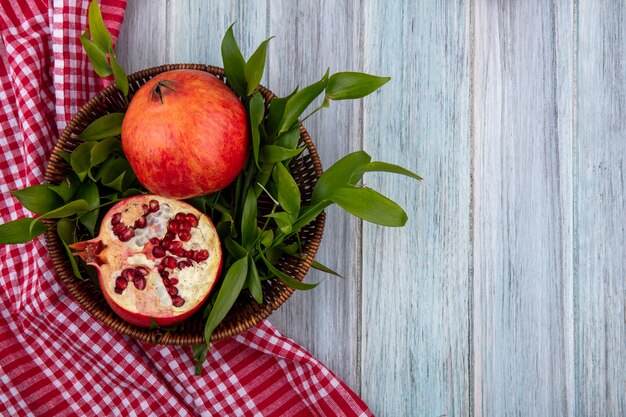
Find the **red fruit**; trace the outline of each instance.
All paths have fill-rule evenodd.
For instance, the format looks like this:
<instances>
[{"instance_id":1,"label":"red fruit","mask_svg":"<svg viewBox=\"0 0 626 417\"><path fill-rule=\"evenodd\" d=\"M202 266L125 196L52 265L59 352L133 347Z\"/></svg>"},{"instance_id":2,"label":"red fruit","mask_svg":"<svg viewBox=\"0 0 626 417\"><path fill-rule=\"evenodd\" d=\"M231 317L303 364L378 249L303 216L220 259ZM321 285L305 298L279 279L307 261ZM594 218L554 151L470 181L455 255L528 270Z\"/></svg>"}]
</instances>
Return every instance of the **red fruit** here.
<instances>
[{"instance_id":1,"label":"red fruit","mask_svg":"<svg viewBox=\"0 0 626 417\"><path fill-rule=\"evenodd\" d=\"M116 204L103 218L99 236L93 240L72 244L71 248L89 264L98 269L100 287L106 300L114 311L128 323L149 328L152 317L159 326L171 326L184 320L196 312L207 298L221 270L222 256L218 235L209 218L186 203L158 196L143 195L128 198ZM177 267L181 260L168 255L160 244L155 246L153 240L164 241L166 224L174 217L172 213L190 213L199 218L198 226L190 228L194 243L212 254L207 265L200 266L192 262L182 270ZM143 204L149 208L148 221L140 236L135 237L133 228L123 225L132 224L144 215ZM151 211L151 200L156 201L160 207L169 206L170 210ZM185 243L169 243L185 253ZM116 236L111 229L120 225L125 229ZM181 279L167 279L166 268ZM160 260L153 253L158 248L164 251ZM112 221L115 214L120 214L117 225L113 226Z\"/></svg>"},{"instance_id":2,"label":"red fruit","mask_svg":"<svg viewBox=\"0 0 626 417\"><path fill-rule=\"evenodd\" d=\"M161 258L165 256L166 254L166 253L165 249L161 246L155 246L152 250L152 255L156 258Z\"/></svg>"},{"instance_id":3,"label":"red fruit","mask_svg":"<svg viewBox=\"0 0 626 417\"><path fill-rule=\"evenodd\" d=\"M197 217L190 213L186 215L186 222L190 224L191 227L195 227L198 225L198 221Z\"/></svg>"},{"instance_id":4,"label":"red fruit","mask_svg":"<svg viewBox=\"0 0 626 417\"><path fill-rule=\"evenodd\" d=\"M179 235L179 239L184 242L186 242L190 240L191 238L191 233L188 231L182 231L177 235Z\"/></svg>"},{"instance_id":5,"label":"red fruit","mask_svg":"<svg viewBox=\"0 0 626 417\"><path fill-rule=\"evenodd\" d=\"M125 114L121 132L123 151L140 182L153 193L179 199L194 197L212 193L229 185L243 169L248 157L249 139L246 112L240 100L221 80L203 71L191 70L175 70L160 74L151 79L136 92Z\"/></svg>"},{"instance_id":6,"label":"red fruit","mask_svg":"<svg viewBox=\"0 0 626 417\"><path fill-rule=\"evenodd\" d=\"M147 223L147 222L145 217L141 217L137 219L134 224L134 228L137 229L137 228L142 229L146 227Z\"/></svg>"}]
</instances>

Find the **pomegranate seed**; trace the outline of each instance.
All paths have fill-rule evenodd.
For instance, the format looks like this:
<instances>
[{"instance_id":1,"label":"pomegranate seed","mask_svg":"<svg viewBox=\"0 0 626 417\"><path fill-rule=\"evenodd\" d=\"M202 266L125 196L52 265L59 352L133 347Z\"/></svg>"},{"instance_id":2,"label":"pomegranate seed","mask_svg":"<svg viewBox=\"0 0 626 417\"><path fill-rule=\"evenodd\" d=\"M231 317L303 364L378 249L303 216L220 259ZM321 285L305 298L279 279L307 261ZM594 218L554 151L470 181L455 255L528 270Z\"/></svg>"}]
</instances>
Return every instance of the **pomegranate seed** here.
<instances>
[{"instance_id":1,"label":"pomegranate seed","mask_svg":"<svg viewBox=\"0 0 626 417\"><path fill-rule=\"evenodd\" d=\"M116 224L112 229L114 235L118 236L128 228L123 224Z\"/></svg>"},{"instance_id":2,"label":"pomegranate seed","mask_svg":"<svg viewBox=\"0 0 626 417\"><path fill-rule=\"evenodd\" d=\"M156 200L151 200L149 203L149 208L150 212L156 212L159 210L160 206L158 201Z\"/></svg>"},{"instance_id":3,"label":"pomegranate seed","mask_svg":"<svg viewBox=\"0 0 626 417\"><path fill-rule=\"evenodd\" d=\"M177 213L175 217L175 220L179 222L183 222L186 221L186 216L185 214L181 212L182 213Z\"/></svg>"},{"instance_id":4,"label":"pomegranate seed","mask_svg":"<svg viewBox=\"0 0 626 417\"><path fill-rule=\"evenodd\" d=\"M146 215L150 213L149 206L145 204L143 204L142 207L143 215Z\"/></svg>"},{"instance_id":5,"label":"pomegranate seed","mask_svg":"<svg viewBox=\"0 0 626 417\"><path fill-rule=\"evenodd\" d=\"M175 234L178 233L178 227L179 223L177 221L173 220L171 220L168 224L168 231Z\"/></svg>"},{"instance_id":6,"label":"pomegranate seed","mask_svg":"<svg viewBox=\"0 0 626 417\"><path fill-rule=\"evenodd\" d=\"M184 252L183 248L177 247L179 248L172 248L168 251L173 255L178 256L182 256Z\"/></svg>"},{"instance_id":7,"label":"pomegranate seed","mask_svg":"<svg viewBox=\"0 0 626 417\"><path fill-rule=\"evenodd\" d=\"M197 227L198 225L198 218L194 215L190 213L189 212L186 216L186 220L188 224L189 223L191 227Z\"/></svg>"},{"instance_id":8,"label":"pomegranate seed","mask_svg":"<svg viewBox=\"0 0 626 417\"><path fill-rule=\"evenodd\" d=\"M179 234L179 236L180 240L185 242L190 240L191 238L191 233L188 231L181 231Z\"/></svg>"},{"instance_id":9,"label":"pomegranate seed","mask_svg":"<svg viewBox=\"0 0 626 417\"><path fill-rule=\"evenodd\" d=\"M126 281L133 281L135 278L135 270L134 270L131 268L127 268L123 270L122 273L121 277Z\"/></svg>"},{"instance_id":10,"label":"pomegranate seed","mask_svg":"<svg viewBox=\"0 0 626 417\"><path fill-rule=\"evenodd\" d=\"M114 289L115 293L119 294L120 296L123 292L124 291L120 288L116 286Z\"/></svg>"},{"instance_id":11,"label":"pomegranate seed","mask_svg":"<svg viewBox=\"0 0 626 417\"><path fill-rule=\"evenodd\" d=\"M150 239L150 243L154 244L152 245L157 245L162 241L156 237L154 237Z\"/></svg>"},{"instance_id":12,"label":"pomegranate seed","mask_svg":"<svg viewBox=\"0 0 626 417\"><path fill-rule=\"evenodd\" d=\"M191 230L191 225L185 221L183 221L178 224L178 232L179 234L184 231L185 232L190 232Z\"/></svg>"},{"instance_id":13,"label":"pomegranate seed","mask_svg":"<svg viewBox=\"0 0 626 417\"><path fill-rule=\"evenodd\" d=\"M178 268L180 269L184 269L184 268L192 266L191 262L187 260L183 260L179 262L178 263Z\"/></svg>"},{"instance_id":14,"label":"pomegranate seed","mask_svg":"<svg viewBox=\"0 0 626 417\"><path fill-rule=\"evenodd\" d=\"M208 251L204 249L202 249L195 253L194 257L193 259L197 262L201 262L207 259L208 259L209 255Z\"/></svg>"},{"instance_id":15,"label":"pomegranate seed","mask_svg":"<svg viewBox=\"0 0 626 417\"><path fill-rule=\"evenodd\" d=\"M161 258L165 256L166 254L166 253L165 249L161 246L154 246L152 250L152 255L156 258Z\"/></svg>"},{"instance_id":16,"label":"pomegranate seed","mask_svg":"<svg viewBox=\"0 0 626 417\"><path fill-rule=\"evenodd\" d=\"M176 267L177 265L176 259L170 256L168 256L163 259L163 263L167 268L172 269Z\"/></svg>"},{"instance_id":17,"label":"pomegranate seed","mask_svg":"<svg viewBox=\"0 0 626 417\"><path fill-rule=\"evenodd\" d=\"M175 239L176 235L174 232L170 232L168 231L164 237L163 240L167 240L171 241Z\"/></svg>"},{"instance_id":18,"label":"pomegranate seed","mask_svg":"<svg viewBox=\"0 0 626 417\"><path fill-rule=\"evenodd\" d=\"M159 273L162 278L167 278L169 276L169 272L164 270Z\"/></svg>"},{"instance_id":19,"label":"pomegranate seed","mask_svg":"<svg viewBox=\"0 0 626 417\"><path fill-rule=\"evenodd\" d=\"M118 225L120 223L122 215L120 214L122 213L115 213L112 217L111 221L111 225L114 226Z\"/></svg>"},{"instance_id":20,"label":"pomegranate seed","mask_svg":"<svg viewBox=\"0 0 626 417\"><path fill-rule=\"evenodd\" d=\"M137 219L134 224L134 227L137 228L141 229L146 227L147 223L146 219L145 217L141 217Z\"/></svg>"},{"instance_id":21,"label":"pomegranate seed","mask_svg":"<svg viewBox=\"0 0 626 417\"><path fill-rule=\"evenodd\" d=\"M128 283L126 279L125 279L121 276L120 276L116 278L116 287L122 289L122 290L126 288Z\"/></svg>"},{"instance_id":22,"label":"pomegranate seed","mask_svg":"<svg viewBox=\"0 0 626 417\"><path fill-rule=\"evenodd\" d=\"M134 282L135 287L139 290L141 290L145 289L146 285L146 279L142 277L139 277L135 279Z\"/></svg>"},{"instance_id":23,"label":"pomegranate seed","mask_svg":"<svg viewBox=\"0 0 626 417\"><path fill-rule=\"evenodd\" d=\"M142 266L138 266L140 267L135 268L135 272L136 276L140 276L144 277L144 276L148 275L149 272L148 269Z\"/></svg>"},{"instance_id":24,"label":"pomegranate seed","mask_svg":"<svg viewBox=\"0 0 626 417\"><path fill-rule=\"evenodd\" d=\"M175 307L181 307L185 302L185 301L182 297L178 296L176 296L172 298L172 302Z\"/></svg>"},{"instance_id":25,"label":"pomegranate seed","mask_svg":"<svg viewBox=\"0 0 626 417\"><path fill-rule=\"evenodd\" d=\"M192 250L186 250L185 252L184 250L183 257L190 259L193 259L194 257L196 252Z\"/></svg>"},{"instance_id":26,"label":"pomegranate seed","mask_svg":"<svg viewBox=\"0 0 626 417\"><path fill-rule=\"evenodd\" d=\"M182 248L183 244L183 242L179 241L172 241L171 243L171 247L172 249L177 248Z\"/></svg>"},{"instance_id":27,"label":"pomegranate seed","mask_svg":"<svg viewBox=\"0 0 626 417\"><path fill-rule=\"evenodd\" d=\"M164 240L161 245L165 250L167 250L171 248L171 241L168 240Z\"/></svg>"},{"instance_id":28,"label":"pomegranate seed","mask_svg":"<svg viewBox=\"0 0 626 417\"><path fill-rule=\"evenodd\" d=\"M176 278L170 278L169 280L169 284L171 285L175 285L178 284L179 280Z\"/></svg>"},{"instance_id":29,"label":"pomegranate seed","mask_svg":"<svg viewBox=\"0 0 626 417\"><path fill-rule=\"evenodd\" d=\"M159 264L157 267L157 271L160 273L165 270L165 265L163 264Z\"/></svg>"},{"instance_id":30,"label":"pomegranate seed","mask_svg":"<svg viewBox=\"0 0 626 417\"><path fill-rule=\"evenodd\" d=\"M119 241L125 242L129 241L134 235L134 229L130 228L128 228L122 232L118 237L121 240Z\"/></svg>"},{"instance_id":31,"label":"pomegranate seed","mask_svg":"<svg viewBox=\"0 0 626 417\"><path fill-rule=\"evenodd\" d=\"M171 296L173 297L177 295L178 293L178 289L175 287L171 285L166 287L167 290L170 295Z\"/></svg>"}]
</instances>

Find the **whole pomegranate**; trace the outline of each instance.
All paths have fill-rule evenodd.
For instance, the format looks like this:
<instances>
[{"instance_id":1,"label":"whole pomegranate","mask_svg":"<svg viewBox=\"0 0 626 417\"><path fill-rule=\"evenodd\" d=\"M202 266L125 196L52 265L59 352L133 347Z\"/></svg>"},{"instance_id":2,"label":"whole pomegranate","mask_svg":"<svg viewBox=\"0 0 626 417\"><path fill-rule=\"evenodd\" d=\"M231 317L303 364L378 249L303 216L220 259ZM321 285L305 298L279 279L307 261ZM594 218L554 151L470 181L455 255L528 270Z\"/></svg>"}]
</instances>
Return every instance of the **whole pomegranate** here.
<instances>
[{"instance_id":1,"label":"whole pomegranate","mask_svg":"<svg viewBox=\"0 0 626 417\"><path fill-rule=\"evenodd\" d=\"M159 74L142 86L133 97L125 115L121 133L123 150L139 181L152 193L178 199L190 198L215 192L229 185L242 170L247 160L249 149L248 126L246 112L240 100L222 81L207 72L195 70L174 70Z\"/></svg>"},{"instance_id":2,"label":"whole pomegranate","mask_svg":"<svg viewBox=\"0 0 626 417\"><path fill-rule=\"evenodd\" d=\"M222 253L218 235L210 219L192 206L176 200L152 195L129 197L113 206L103 219L98 237L89 241L74 243L70 247L88 263L98 269L100 286L106 300L113 310L126 321L137 326L150 327L152 318L159 326L168 326L181 322L196 312L207 298L220 273L222 262Z\"/></svg>"}]
</instances>

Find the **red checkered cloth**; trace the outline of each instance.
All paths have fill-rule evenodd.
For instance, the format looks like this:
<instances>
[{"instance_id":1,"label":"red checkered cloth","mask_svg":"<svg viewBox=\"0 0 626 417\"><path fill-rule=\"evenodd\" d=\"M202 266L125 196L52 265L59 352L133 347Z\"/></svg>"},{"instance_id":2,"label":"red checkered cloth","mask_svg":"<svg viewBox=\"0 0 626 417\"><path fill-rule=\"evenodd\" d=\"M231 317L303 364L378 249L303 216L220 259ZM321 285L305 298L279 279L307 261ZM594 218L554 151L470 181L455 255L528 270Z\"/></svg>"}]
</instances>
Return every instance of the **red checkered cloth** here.
<instances>
[{"instance_id":1,"label":"red checkered cloth","mask_svg":"<svg viewBox=\"0 0 626 417\"><path fill-rule=\"evenodd\" d=\"M60 415L98 416L120 415L309 416L372 415L365 404L340 380L300 346L280 334L267 321L236 337L216 344L205 365L202 378L194 376L194 363L191 348L151 346L121 335L95 320L74 301L56 279L43 239L25 244L0 246L0 416ZM88 0L54 1L0 0L0 119L2 156L0 160L0 221L5 222L30 215L8 191L40 183L48 156L58 134L81 104L107 83L95 76L81 47L79 35L86 27ZM116 38L119 32L126 4L124 0L103 0L101 7L106 24Z\"/></svg>"}]
</instances>

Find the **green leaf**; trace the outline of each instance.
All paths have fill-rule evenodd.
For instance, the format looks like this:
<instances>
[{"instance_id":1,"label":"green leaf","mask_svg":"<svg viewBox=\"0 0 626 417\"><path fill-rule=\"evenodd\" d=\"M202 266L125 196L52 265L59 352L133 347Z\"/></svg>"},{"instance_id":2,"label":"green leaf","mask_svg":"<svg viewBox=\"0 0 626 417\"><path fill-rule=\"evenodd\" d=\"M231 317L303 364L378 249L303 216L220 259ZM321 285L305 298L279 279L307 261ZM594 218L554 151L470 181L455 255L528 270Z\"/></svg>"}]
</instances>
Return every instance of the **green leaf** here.
<instances>
[{"instance_id":1,"label":"green leaf","mask_svg":"<svg viewBox=\"0 0 626 417\"><path fill-rule=\"evenodd\" d=\"M118 191L123 191L124 187L125 186L123 186L126 173L125 171L118 175L119 176L112 180L108 181L103 180L102 182L105 186L109 187Z\"/></svg>"},{"instance_id":2,"label":"green leaf","mask_svg":"<svg viewBox=\"0 0 626 417\"><path fill-rule=\"evenodd\" d=\"M247 252L245 248L240 245L231 238L227 237L224 241L224 245L227 251L233 258L238 259L246 256L248 252Z\"/></svg>"},{"instance_id":3,"label":"green leaf","mask_svg":"<svg viewBox=\"0 0 626 417\"><path fill-rule=\"evenodd\" d=\"M257 91L251 97L249 105L249 115L250 121L254 160L256 165L260 170L259 163L260 132L259 127L263 119L265 111L264 100L260 93Z\"/></svg>"},{"instance_id":4,"label":"green leaf","mask_svg":"<svg viewBox=\"0 0 626 417\"><path fill-rule=\"evenodd\" d=\"M298 121L298 119L304 111L324 90L328 82L328 77L329 71L327 71L321 80L311 85L304 88L296 93L287 101L282 119L279 126L278 133L286 132L288 130Z\"/></svg>"},{"instance_id":5,"label":"green leaf","mask_svg":"<svg viewBox=\"0 0 626 417\"><path fill-rule=\"evenodd\" d=\"M222 40L221 49L224 70L228 83L237 94L242 97L246 97L247 87L246 80L244 72L246 64L239 47L234 37L233 28L234 22L226 32Z\"/></svg>"},{"instance_id":6,"label":"green leaf","mask_svg":"<svg viewBox=\"0 0 626 417\"><path fill-rule=\"evenodd\" d=\"M312 221L327 207L332 203L326 200L325 200L314 205L304 206L301 208L300 213L297 220L293 223L292 230L297 233L301 228L305 226Z\"/></svg>"},{"instance_id":7,"label":"green leaf","mask_svg":"<svg viewBox=\"0 0 626 417\"><path fill-rule=\"evenodd\" d=\"M68 217L80 213L85 212L89 210L89 204L84 200L75 200L60 207L54 210L52 210L42 215L41 218L59 218Z\"/></svg>"},{"instance_id":8,"label":"green leaf","mask_svg":"<svg viewBox=\"0 0 626 417\"><path fill-rule=\"evenodd\" d=\"M234 262L228 270L224 278L218 294L205 325L204 335L206 343L209 344L214 330L224 318L232 307L242 289L247 277L248 261L245 257Z\"/></svg>"},{"instance_id":9,"label":"green leaf","mask_svg":"<svg viewBox=\"0 0 626 417\"><path fill-rule=\"evenodd\" d=\"M78 191L76 197L80 199L84 200L88 203L90 211L79 217L79 220L89 231L92 237L94 236L96 223L98 218L99 211L98 207L100 203L99 192L96 184L89 182L82 185Z\"/></svg>"},{"instance_id":10,"label":"green leaf","mask_svg":"<svg viewBox=\"0 0 626 417\"><path fill-rule=\"evenodd\" d=\"M65 218L58 221L57 224L57 232L61 240L63 246L69 259L72 270L74 274L77 278L82 280L84 279L81 274L77 263L74 255L68 246L68 244L73 243L74 239L74 235L75 225L73 221Z\"/></svg>"},{"instance_id":11,"label":"green leaf","mask_svg":"<svg viewBox=\"0 0 626 417\"><path fill-rule=\"evenodd\" d=\"M256 265L252 257L253 256L248 256L248 271L246 281L247 286L249 290L255 301L259 304L263 304L263 296L261 283Z\"/></svg>"},{"instance_id":12,"label":"green leaf","mask_svg":"<svg viewBox=\"0 0 626 417\"><path fill-rule=\"evenodd\" d=\"M134 174L130 174L132 170L127 160L123 158L118 158L113 161L103 164L98 173L98 176L103 184L118 191L124 191L126 187L134 178Z\"/></svg>"},{"instance_id":13,"label":"green leaf","mask_svg":"<svg viewBox=\"0 0 626 417\"><path fill-rule=\"evenodd\" d=\"M323 272L331 274L343 279L344 277L339 274L326 266L314 260L311 265L313 268Z\"/></svg>"},{"instance_id":14,"label":"green leaf","mask_svg":"<svg viewBox=\"0 0 626 417\"><path fill-rule=\"evenodd\" d=\"M244 73L247 84L247 95L250 96L255 90L261 81L265 66L267 46L269 42L273 37L271 37L264 41L263 41L249 59L245 66Z\"/></svg>"},{"instance_id":15,"label":"green leaf","mask_svg":"<svg viewBox=\"0 0 626 417\"><path fill-rule=\"evenodd\" d=\"M74 221L68 218L63 218L58 221L56 225L57 233L62 241L69 245L70 244L74 243L76 239L75 234L76 225Z\"/></svg>"},{"instance_id":16,"label":"green leaf","mask_svg":"<svg viewBox=\"0 0 626 417\"><path fill-rule=\"evenodd\" d=\"M271 246L273 242L274 238L274 235L273 230L269 229L265 230L261 233L260 242L261 245L267 248Z\"/></svg>"},{"instance_id":17,"label":"green leaf","mask_svg":"<svg viewBox=\"0 0 626 417\"><path fill-rule=\"evenodd\" d=\"M274 135L277 132L284 114L287 103L296 93L299 90L296 87L288 96L284 97L276 97L271 100L267 119L265 123L265 126L267 130L267 134L270 136Z\"/></svg>"},{"instance_id":18,"label":"green leaf","mask_svg":"<svg viewBox=\"0 0 626 417\"><path fill-rule=\"evenodd\" d=\"M315 185L312 195L312 200L311 204L316 204L327 198L336 189L349 185L354 185L361 177L354 179L354 174L363 166L371 161L371 157L364 151L358 151L349 154L333 164L329 169L324 172Z\"/></svg>"},{"instance_id":19,"label":"green leaf","mask_svg":"<svg viewBox=\"0 0 626 417\"><path fill-rule=\"evenodd\" d=\"M203 365L206 360L208 352L208 346L205 342L201 344L192 345L193 356L195 363L195 376L201 376Z\"/></svg>"},{"instance_id":20,"label":"green leaf","mask_svg":"<svg viewBox=\"0 0 626 417\"><path fill-rule=\"evenodd\" d=\"M353 182L356 183L361 178L364 172L386 172L398 174L407 176L413 178L417 180L422 180L422 177L416 174L411 171L400 166L384 162L375 161L364 165L356 171L354 175L359 177Z\"/></svg>"},{"instance_id":21,"label":"green leaf","mask_svg":"<svg viewBox=\"0 0 626 417\"><path fill-rule=\"evenodd\" d=\"M305 147L293 149L286 148L281 146L273 145L266 145L261 148L261 152L259 158L260 161L266 163L274 163L290 159L298 155L304 151Z\"/></svg>"},{"instance_id":22,"label":"green leaf","mask_svg":"<svg viewBox=\"0 0 626 417\"><path fill-rule=\"evenodd\" d=\"M89 6L88 13L89 29L91 37L96 45L103 51L108 52L112 52L112 42L111 37L104 23L99 6L96 0L92 0Z\"/></svg>"},{"instance_id":23,"label":"green leaf","mask_svg":"<svg viewBox=\"0 0 626 417\"><path fill-rule=\"evenodd\" d=\"M244 248L249 249L253 246L257 238L257 200L253 188L249 186L244 203L242 216L241 227L242 244Z\"/></svg>"},{"instance_id":24,"label":"green leaf","mask_svg":"<svg viewBox=\"0 0 626 417\"><path fill-rule=\"evenodd\" d=\"M408 219L404 210L396 203L372 189L361 187L343 187L334 191L329 198L343 209L356 216L369 222L384 226L393 227L400 227L405 225Z\"/></svg>"},{"instance_id":25,"label":"green leaf","mask_svg":"<svg viewBox=\"0 0 626 417\"><path fill-rule=\"evenodd\" d=\"M358 99L366 96L377 90L391 79L390 77L380 77L364 73L354 72L340 72L334 74L329 78L326 90L327 97L333 100Z\"/></svg>"},{"instance_id":26,"label":"green leaf","mask_svg":"<svg viewBox=\"0 0 626 417\"><path fill-rule=\"evenodd\" d=\"M99 140L118 135L121 133L122 124L124 116L124 113L112 113L100 117L87 126L77 137L84 140Z\"/></svg>"},{"instance_id":27,"label":"green leaf","mask_svg":"<svg viewBox=\"0 0 626 417\"><path fill-rule=\"evenodd\" d=\"M282 134L277 138L276 145L283 147L283 148L294 149L296 148L300 140L301 134L299 126L294 126L293 128Z\"/></svg>"},{"instance_id":28,"label":"green leaf","mask_svg":"<svg viewBox=\"0 0 626 417\"><path fill-rule=\"evenodd\" d=\"M91 162L91 158L92 150L95 146L97 142L84 142L77 147L71 154L71 159L70 161L72 168L76 173L81 181L82 181L86 178L87 174L92 166Z\"/></svg>"},{"instance_id":29,"label":"green leaf","mask_svg":"<svg viewBox=\"0 0 626 417\"><path fill-rule=\"evenodd\" d=\"M0 224L0 244L9 244L24 243L32 240L46 231L46 227L42 222L37 219L31 218L22 218L2 224ZM30 227L32 222L36 222L33 228Z\"/></svg>"},{"instance_id":30,"label":"green leaf","mask_svg":"<svg viewBox=\"0 0 626 417\"><path fill-rule=\"evenodd\" d=\"M289 234L292 230L293 216L286 212L278 212L276 213L272 213L265 216L266 217L273 218L280 231L284 234Z\"/></svg>"},{"instance_id":31,"label":"green leaf","mask_svg":"<svg viewBox=\"0 0 626 417\"><path fill-rule=\"evenodd\" d=\"M293 278L287 275L276 268L267 260L264 255L260 251L260 256L263 261L266 265L271 273L275 275L286 285L292 288L299 290L309 290L316 287L321 283L316 283L312 284L304 283Z\"/></svg>"},{"instance_id":32,"label":"green leaf","mask_svg":"<svg viewBox=\"0 0 626 417\"><path fill-rule=\"evenodd\" d=\"M116 55L111 55L111 67L113 71L116 87L125 95L123 96L128 96L129 86L128 79L123 69L119 64L115 56Z\"/></svg>"},{"instance_id":33,"label":"green leaf","mask_svg":"<svg viewBox=\"0 0 626 417\"><path fill-rule=\"evenodd\" d=\"M98 76L102 77L106 77L112 74L112 70L108 62L106 55L93 41L89 40L87 30L79 37L85 51L86 52L94 70Z\"/></svg>"},{"instance_id":34,"label":"green leaf","mask_svg":"<svg viewBox=\"0 0 626 417\"><path fill-rule=\"evenodd\" d=\"M23 206L30 211L37 214L42 214L59 207L63 205L64 203L63 199L47 185L37 185L18 190L11 191L11 194L18 199Z\"/></svg>"},{"instance_id":35,"label":"green leaf","mask_svg":"<svg viewBox=\"0 0 626 417\"><path fill-rule=\"evenodd\" d=\"M108 159L114 151L118 150L121 151L121 143L119 139L115 137L110 137L97 142L96 142L95 146L91 149L91 153L90 157L91 161L91 167L96 166L102 163Z\"/></svg>"},{"instance_id":36,"label":"green leaf","mask_svg":"<svg viewBox=\"0 0 626 417\"><path fill-rule=\"evenodd\" d=\"M277 186L277 198L282 208L291 215L295 217L298 215L300 209L301 199L300 192L296 183L292 176L289 172L288 169L281 164L276 164L273 171L273 179Z\"/></svg>"},{"instance_id":37,"label":"green leaf","mask_svg":"<svg viewBox=\"0 0 626 417\"><path fill-rule=\"evenodd\" d=\"M81 181L75 173L70 173L60 184L56 185L50 185L49 188L59 195L66 203L72 200L81 184Z\"/></svg>"}]
</instances>

